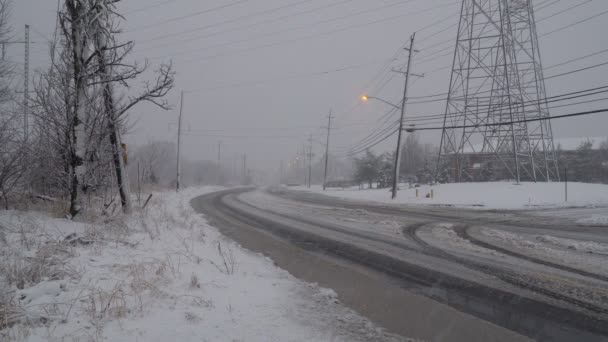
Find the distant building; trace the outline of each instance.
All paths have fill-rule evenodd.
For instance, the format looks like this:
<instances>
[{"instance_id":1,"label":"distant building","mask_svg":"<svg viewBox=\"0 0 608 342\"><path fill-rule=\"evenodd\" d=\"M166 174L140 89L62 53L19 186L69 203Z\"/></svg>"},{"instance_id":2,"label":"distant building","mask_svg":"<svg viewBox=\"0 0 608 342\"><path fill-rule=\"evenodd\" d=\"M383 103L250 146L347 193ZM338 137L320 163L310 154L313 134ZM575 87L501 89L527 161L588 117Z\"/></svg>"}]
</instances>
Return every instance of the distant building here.
<instances>
[{"instance_id":1,"label":"distant building","mask_svg":"<svg viewBox=\"0 0 608 342\"><path fill-rule=\"evenodd\" d=\"M583 138L575 138L555 139L555 149L560 171L560 179L562 180L567 169L569 181L597 183L608 183L608 137L585 137ZM472 182L505 180L514 178L501 162L494 159L493 154L465 152L462 165L461 180ZM454 165L444 165L438 180L453 182ZM531 181L528 176L522 175L522 181Z\"/></svg>"}]
</instances>

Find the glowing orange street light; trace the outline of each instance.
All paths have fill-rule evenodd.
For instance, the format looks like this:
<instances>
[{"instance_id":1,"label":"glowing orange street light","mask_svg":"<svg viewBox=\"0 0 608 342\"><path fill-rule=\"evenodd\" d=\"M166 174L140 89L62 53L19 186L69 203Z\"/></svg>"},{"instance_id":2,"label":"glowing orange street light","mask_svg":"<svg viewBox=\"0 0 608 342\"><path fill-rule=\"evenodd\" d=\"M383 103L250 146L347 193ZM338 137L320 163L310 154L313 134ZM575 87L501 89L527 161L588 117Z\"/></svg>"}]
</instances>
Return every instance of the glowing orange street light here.
<instances>
[{"instance_id":1,"label":"glowing orange street light","mask_svg":"<svg viewBox=\"0 0 608 342\"><path fill-rule=\"evenodd\" d=\"M401 109L401 107L389 102L378 97L366 95L362 95L361 98L362 101L367 102L371 99L374 99L384 103L393 107L396 109Z\"/></svg>"}]
</instances>

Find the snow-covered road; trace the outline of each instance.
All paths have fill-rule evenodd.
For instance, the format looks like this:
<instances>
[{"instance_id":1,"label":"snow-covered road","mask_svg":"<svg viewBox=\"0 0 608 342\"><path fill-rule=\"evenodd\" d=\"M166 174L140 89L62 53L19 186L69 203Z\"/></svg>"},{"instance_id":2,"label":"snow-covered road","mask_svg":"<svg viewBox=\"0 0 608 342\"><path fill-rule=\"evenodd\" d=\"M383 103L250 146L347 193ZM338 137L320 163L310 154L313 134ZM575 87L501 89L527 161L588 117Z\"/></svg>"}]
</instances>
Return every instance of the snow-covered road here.
<instances>
[{"instance_id":1,"label":"snow-covered road","mask_svg":"<svg viewBox=\"0 0 608 342\"><path fill-rule=\"evenodd\" d=\"M608 260L606 238L606 230L600 227L580 227L572 224L558 225L542 216L527 215L525 221L519 214L444 208L401 208L379 204L355 202L308 193L278 190L273 192L251 191L239 195L231 194L214 199L213 209L258 229L262 229L302 247L331 254L401 278L413 278L428 285L416 288L420 293L494 322L536 338L546 338L560 325L560 336L585 336L589 340L608 334L605 328L608 320L608 275L604 265ZM519 320L503 321L505 315L519 315ZM477 294L482 303L471 303L471 288L473 297ZM458 302L464 297L462 287L467 288L467 300ZM531 331L529 326L534 319L536 328ZM483 298L488 295L494 299Z\"/></svg>"}]
</instances>

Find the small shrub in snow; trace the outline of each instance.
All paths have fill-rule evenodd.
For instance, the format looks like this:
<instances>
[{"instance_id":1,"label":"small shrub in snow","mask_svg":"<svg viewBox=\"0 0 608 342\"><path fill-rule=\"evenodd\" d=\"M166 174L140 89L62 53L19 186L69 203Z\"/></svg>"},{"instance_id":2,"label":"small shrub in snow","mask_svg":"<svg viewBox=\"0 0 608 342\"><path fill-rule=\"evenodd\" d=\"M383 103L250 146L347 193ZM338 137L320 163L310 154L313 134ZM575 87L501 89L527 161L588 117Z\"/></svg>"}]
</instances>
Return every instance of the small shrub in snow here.
<instances>
[{"instance_id":1,"label":"small shrub in snow","mask_svg":"<svg viewBox=\"0 0 608 342\"><path fill-rule=\"evenodd\" d=\"M192 274L190 280L190 288L193 289L200 289L201 287L201 285L198 278L195 274Z\"/></svg>"},{"instance_id":2,"label":"small shrub in snow","mask_svg":"<svg viewBox=\"0 0 608 342\"><path fill-rule=\"evenodd\" d=\"M217 249L218 253L221 258L221 263L216 263L212 261L210 262L221 272L230 275L234 274L236 267L236 260L232 248L228 245L222 247L221 241L217 241Z\"/></svg>"},{"instance_id":3,"label":"small shrub in snow","mask_svg":"<svg viewBox=\"0 0 608 342\"><path fill-rule=\"evenodd\" d=\"M185 315L186 322L187 321L191 323L196 323L201 321L201 318L197 315L191 312L186 312Z\"/></svg>"},{"instance_id":4,"label":"small shrub in snow","mask_svg":"<svg viewBox=\"0 0 608 342\"><path fill-rule=\"evenodd\" d=\"M91 290L87 299L88 305L87 310L93 323L106 319L121 318L125 317L128 311L126 295L122 285L123 284L117 283L114 288L109 291L104 290L100 288Z\"/></svg>"},{"instance_id":5,"label":"small shrub in snow","mask_svg":"<svg viewBox=\"0 0 608 342\"><path fill-rule=\"evenodd\" d=\"M15 324L23 315L22 310L18 307L14 292L10 292L3 288L0 288L0 331Z\"/></svg>"}]
</instances>

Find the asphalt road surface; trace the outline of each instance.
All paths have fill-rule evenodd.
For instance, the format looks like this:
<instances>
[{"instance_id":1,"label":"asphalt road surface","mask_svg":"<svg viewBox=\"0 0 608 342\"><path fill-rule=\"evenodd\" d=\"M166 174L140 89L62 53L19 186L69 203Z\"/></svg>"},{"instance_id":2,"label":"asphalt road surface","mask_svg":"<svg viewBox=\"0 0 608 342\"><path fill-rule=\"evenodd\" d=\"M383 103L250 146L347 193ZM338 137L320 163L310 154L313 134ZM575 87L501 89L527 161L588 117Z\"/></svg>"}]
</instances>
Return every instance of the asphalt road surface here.
<instances>
[{"instance_id":1,"label":"asphalt road surface","mask_svg":"<svg viewBox=\"0 0 608 342\"><path fill-rule=\"evenodd\" d=\"M444 341L524 341L529 339L543 341L608 341L608 251L602 250L603 243L608 243L608 227L580 226L561 215L531 212L512 212L469 210L451 208L394 206L344 200L281 188L271 189L234 189L202 196L192 201L193 207L226 235L252 251L264 253L280 267L300 278L334 289L342 302L394 333L423 340Z\"/></svg>"}]
</instances>

